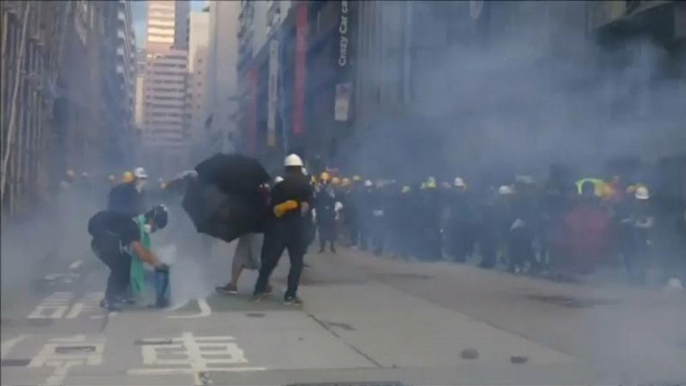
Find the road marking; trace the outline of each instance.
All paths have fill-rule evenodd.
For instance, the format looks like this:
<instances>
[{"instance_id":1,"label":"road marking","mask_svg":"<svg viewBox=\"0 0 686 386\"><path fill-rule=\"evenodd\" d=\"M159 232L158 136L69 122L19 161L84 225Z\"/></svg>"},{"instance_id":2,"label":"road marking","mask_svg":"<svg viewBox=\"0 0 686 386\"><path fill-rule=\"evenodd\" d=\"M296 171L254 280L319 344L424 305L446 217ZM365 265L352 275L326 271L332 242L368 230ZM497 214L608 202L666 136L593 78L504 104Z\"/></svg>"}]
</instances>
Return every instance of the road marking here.
<instances>
[{"instance_id":1,"label":"road marking","mask_svg":"<svg viewBox=\"0 0 686 386\"><path fill-rule=\"evenodd\" d=\"M181 337L159 340L156 345L152 340L146 339L147 344L141 346L141 353L144 365L158 368L147 368L126 370L129 375L165 375L186 374L194 376L194 385L199 386L207 385L206 371L236 372L259 371L267 370L265 367L247 366L248 362L243 351L231 336L215 336L197 337L189 332L183 332ZM169 358L170 355L183 358ZM178 366L187 366L182 369Z\"/></svg>"},{"instance_id":2,"label":"road marking","mask_svg":"<svg viewBox=\"0 0 686 386\"><path fill-rule=\"evenodd\" d=\"M83 261L81 260L76 260L70 264L69 268L73 270L77 269L82 265Z\"/></svg>"},{"instance_id":3,"label":"road marking","mask_svg":"<svg viewBox=\"0 0 686 386\"><path fill-rule=\"evenodd\" d=\"M196 300L200 309L200 313L196 314L186 315L170 315L166 318L174 319L178 319L199 318L206 317L211 315L211 309L205 298Z\"/></svg>"},{"instance_id":4,"label":"road marking","mask_svg":"<svg viewBox=\"0 0 686 386\"><path fill-rule=\"evenodd\" d=\"M23 335L23 334L4 342L2 342L0 349L0 360L4 360L8 355L15 345L21 341L29 336L30 335Z\"/></svg>"},{"instance_id":5,"label":"road marking","mask_svg":"<svg viewBox=\"0 0 686 386\"><path fill-rule=\"evenodd\" d=\"M49 343L45 344L38 354L34 357L28 365L29 368L50 367L54 368L53 372L47 379L45 383L48 385L62 385L71 367L88 365L93 366L102 365L102 359L105 343L104 339L95 339L88 342L85 335L77 335L72 337L51 339ZM84 346L85 342L89 346ZM85 351L83 348L89 348Z\"/></svg>"},{"instance_id":6,"label":"road marking","mask_svg":"<svg viewBox=\"0 0 686 386\"><path fill-rule=\"evenodd\" d=\"M176 305L171 308L168 309L169 312L173 312L181 308L190 302L190 300L185 301Z\"/></svg>"}]
</instances>

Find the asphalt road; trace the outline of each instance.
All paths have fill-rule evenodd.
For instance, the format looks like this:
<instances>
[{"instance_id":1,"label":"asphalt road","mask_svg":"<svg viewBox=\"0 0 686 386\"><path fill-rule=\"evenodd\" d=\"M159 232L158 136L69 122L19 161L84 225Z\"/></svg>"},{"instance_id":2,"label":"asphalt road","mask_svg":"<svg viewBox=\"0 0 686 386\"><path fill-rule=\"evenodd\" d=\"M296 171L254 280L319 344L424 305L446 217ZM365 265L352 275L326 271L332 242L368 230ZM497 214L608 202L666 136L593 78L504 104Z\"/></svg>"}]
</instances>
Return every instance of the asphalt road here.
<instances>
[{"instance_id":1,"label":"asphalt road","mask_svg":"<svg viewBox=\"0 0 686 386\"><path fill-rule=\"evenodd\" d=\"M256 275L247 271L240 284L241 294L232 296L214 294L213 286L225 283L230 265L231 246L217 246L209 257L179 259L173 267L172 286L176 306L164 311L138 306L108 315L96 306L102 295L106 270L90 257L47 268L47 278L41 287L4 295L2 319L2 385L276 385L357 382L398 382L408 385L477 385L686 384L686 294L627 287L619 284L567 285L447 263L408 263L341 248L338 254L307 255L308 267L302 279L301 296L306 304L298 309L280 303L289 259L283 259L273 281L278 290L269 300L253 304L248 297Z\"/></svg>"}]
</instances>

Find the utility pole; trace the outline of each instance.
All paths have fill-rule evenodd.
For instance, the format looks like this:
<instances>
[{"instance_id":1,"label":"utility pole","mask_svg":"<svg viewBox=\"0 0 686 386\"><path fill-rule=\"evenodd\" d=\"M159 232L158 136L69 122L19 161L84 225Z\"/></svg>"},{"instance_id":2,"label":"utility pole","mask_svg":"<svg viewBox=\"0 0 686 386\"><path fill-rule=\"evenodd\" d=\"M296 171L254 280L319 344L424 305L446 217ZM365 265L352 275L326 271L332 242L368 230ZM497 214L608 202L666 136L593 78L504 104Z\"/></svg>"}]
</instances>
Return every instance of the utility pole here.
<instances>
[{"instance_id":1,"label":"utility pole","mask_svg":"<svg viewBox=\"0 0 686 386\"><path fill-rule=\"evenodd\" d=\"M10 115L8 124L7 137L5 140L4 156L2 162L2 173L0 177L0 200L4 200L6 190L7 178L7 174L11 151L15 141L14 135L16 124L16 117L17 101L20 81L22 77L22 71L26 46L26 35L28 27L28 18L32 2L26 2L24 11L20 44L20 48L16 63L15 72L15 79L10 110Z\"/></svg>"}]
</instances>

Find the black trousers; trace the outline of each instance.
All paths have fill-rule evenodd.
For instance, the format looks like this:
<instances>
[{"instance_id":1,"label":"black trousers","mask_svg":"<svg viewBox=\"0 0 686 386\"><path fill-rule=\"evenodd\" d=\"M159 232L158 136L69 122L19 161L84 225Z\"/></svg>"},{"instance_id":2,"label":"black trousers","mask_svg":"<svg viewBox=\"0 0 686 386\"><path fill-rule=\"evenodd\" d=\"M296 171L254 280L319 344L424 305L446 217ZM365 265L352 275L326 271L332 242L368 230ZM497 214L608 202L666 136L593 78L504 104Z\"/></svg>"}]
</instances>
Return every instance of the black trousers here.
<instances>
[{"instance_id":1,"label":"black trousers","mask_svg":"<svg viewBox=\"0 0 686 386\"><path fill-rule=\"evenodd\" d=\"M305 231L303 222L292 221L287 222L277 222L268 226L266 231L263 245L261 258L262 262L254 291L256 295L264 293L266 286L273 271L276 267L284 251L288 251L290 262L290 269L288 277L287 291L285 297L292 297L296 296L301 274L303 267L303 261L306 248L304 241L303 232Z\"/></svg>"},{"instance_id":2,"label":"black trousers","mask_svg":"<svg viewBox=\"0 0 686 386\"><path fill-rule=\"evenodd\" d=\"M477 241L477 232L478 232L476 224L457 221L451 224L450 254L451 254L456 262L465 262L469 256L473 253L474 247Z\"/></svg>"},{"instance_id":3,"label":"black trousers","mask_svg":"<svg viewBox=\"0 0 686 386\"><path fill-rule=\"evenodd\" d=\"M97 257L111 270L106 284L105 297L106 301L114 301L126 297L130 280L131 257L128 253L121 251L118 239L110 236L105 236L92 239L91 246Z\"/></svg>"}]
</instances>

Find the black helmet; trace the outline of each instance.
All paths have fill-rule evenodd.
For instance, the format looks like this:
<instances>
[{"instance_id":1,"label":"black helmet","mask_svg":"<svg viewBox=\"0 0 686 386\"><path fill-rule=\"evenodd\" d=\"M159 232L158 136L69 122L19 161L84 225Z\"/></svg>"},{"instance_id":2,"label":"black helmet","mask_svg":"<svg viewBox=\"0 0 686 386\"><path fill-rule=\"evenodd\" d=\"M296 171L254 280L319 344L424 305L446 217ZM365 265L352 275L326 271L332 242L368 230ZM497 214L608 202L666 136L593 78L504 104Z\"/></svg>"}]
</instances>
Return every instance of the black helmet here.
<instances>
[{"instance_id":1,"label":"black helmet","mask_svg":"<svg viewBox=\"0 0 686 386\"><path fill-rule=\"evenodd\" d=\"M146 220L152 219L154 225L156 229L162 229L167 226L168 220L168 216L169 216L167 208L163 205L157 205L152 208L145 214Z\"/></svg>"}]
</instances>

